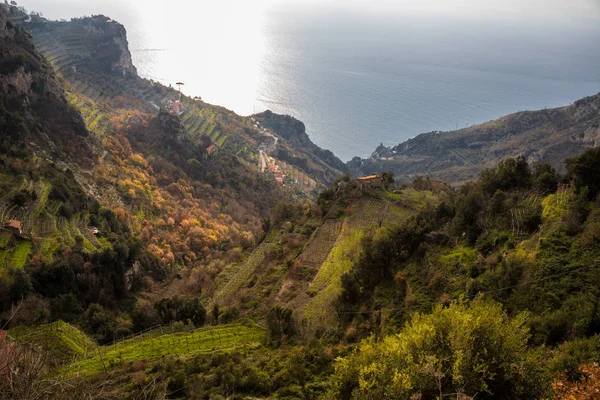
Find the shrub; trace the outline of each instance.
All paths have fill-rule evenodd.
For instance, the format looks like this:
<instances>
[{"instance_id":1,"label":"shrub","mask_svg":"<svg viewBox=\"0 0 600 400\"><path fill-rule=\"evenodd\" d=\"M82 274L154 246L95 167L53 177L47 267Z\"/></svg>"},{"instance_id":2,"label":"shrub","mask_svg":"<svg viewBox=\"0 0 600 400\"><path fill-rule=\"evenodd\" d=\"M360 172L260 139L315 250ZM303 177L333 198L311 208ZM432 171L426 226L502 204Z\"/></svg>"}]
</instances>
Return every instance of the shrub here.
<instances>
[{"instance_id":1,"label":"shrub","mask_svg":"<svg viewBox=\"0 0 600 400\"><path fill-rule=\"evenodd\" d=\"M539 398L547 394L550 384L549 374L543 370L543 354L537 351L528 350L526 345L529 335L524 314L509 320L499 304L478 299L469 305L465 303L453 303L447 308L437 307L431 315L417 315L399 334L388 337L378 343L373 339L363 341L355 353L337 361L328 398L343 399L407 399L416 396L431 399L446 393L463 392L467 395L490 399Z\"/></svg>"}]
</instances>

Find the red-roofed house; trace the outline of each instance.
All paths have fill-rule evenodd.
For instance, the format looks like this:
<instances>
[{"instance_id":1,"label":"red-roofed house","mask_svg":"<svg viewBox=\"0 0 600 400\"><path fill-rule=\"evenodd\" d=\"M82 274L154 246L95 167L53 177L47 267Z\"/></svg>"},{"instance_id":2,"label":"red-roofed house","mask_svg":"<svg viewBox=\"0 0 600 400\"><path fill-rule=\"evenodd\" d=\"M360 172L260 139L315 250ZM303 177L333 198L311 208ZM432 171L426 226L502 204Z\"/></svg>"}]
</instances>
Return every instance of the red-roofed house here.
<instances>
[{"instance_id":1,"label":"red-roofed house","mask_svg":"<svg viewBox=\"0 0 600 400\"><path fill-rule=\"evenodd\" d=\"M183 103L179 101L175 101L171 106L171 108L172 112L178 115L180 115L184 113L185 112L185 108Z\"/></svg>"},{"instance_id":2,"label":"red-roofed house","mask_svg":"<svg viewBox=\"0 0 600 400\"><path fill-rule=\"evenodd\" d=\"M217 145L213 144L206 149L208 155L213 155L218 154L219 148Z\"/></svg>"}]
</instances>

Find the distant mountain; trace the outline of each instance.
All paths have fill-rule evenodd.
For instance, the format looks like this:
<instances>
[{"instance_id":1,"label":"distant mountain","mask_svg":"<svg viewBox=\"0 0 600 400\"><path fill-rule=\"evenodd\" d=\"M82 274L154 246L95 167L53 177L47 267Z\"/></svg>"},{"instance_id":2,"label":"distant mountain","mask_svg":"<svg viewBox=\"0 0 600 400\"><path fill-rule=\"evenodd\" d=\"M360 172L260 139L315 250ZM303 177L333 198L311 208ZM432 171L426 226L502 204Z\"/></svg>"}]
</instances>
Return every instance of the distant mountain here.
<instances>
[{"instance_id":1,"label":"distant mountain","mask_svg":"<svg viewBox=\"0 0 600 400\"><path fill-rule=\"evenodd\" d=\"M597 146L600 142L600 94L576 101L570 106L544 110L519 112L490 122L451 132L432 132L419 135L414 138L390 148L379 146L369 159L354 158L347 164L352 172L357 175L389 170L393 171L398 182L412 181L417 175L424 175L440 179L453 184L458 184L474 179L484 168L496 165L500 161L508 157L525 156L529 162L547 162L562 172L564 159L580 154L588 148Z\"/></svg>"}]
</instances>

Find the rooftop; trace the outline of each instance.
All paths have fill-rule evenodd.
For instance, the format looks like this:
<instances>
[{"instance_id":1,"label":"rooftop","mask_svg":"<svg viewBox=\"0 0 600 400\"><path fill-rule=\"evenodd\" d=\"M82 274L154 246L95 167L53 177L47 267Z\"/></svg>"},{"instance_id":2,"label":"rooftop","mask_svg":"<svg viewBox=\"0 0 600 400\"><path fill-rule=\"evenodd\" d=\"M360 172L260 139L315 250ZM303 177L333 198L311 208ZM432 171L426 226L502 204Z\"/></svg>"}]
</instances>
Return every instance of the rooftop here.
<instances>
[{"instance_id":1,"label":"rooftop","mask_svg":"<svg viewBox=\"0 0 600 400\"><path fill-rule=\"evenodd\" d=\"M11 228L19 229L20 231L21 227L21 222L17 220L10 220L7 226Z\"/></svg>"},{"instance_id":2,"label":"rooftop","mask_svg":"<svg viewBox=\"0 0 600 400\"><path fill-rule=\"evenodd\" d=\"M375 174L375 175L366 176L358 178L356 179L359 181L364 181L371 180L379 178L379 176Z\"/></svg>"}]
</instances>

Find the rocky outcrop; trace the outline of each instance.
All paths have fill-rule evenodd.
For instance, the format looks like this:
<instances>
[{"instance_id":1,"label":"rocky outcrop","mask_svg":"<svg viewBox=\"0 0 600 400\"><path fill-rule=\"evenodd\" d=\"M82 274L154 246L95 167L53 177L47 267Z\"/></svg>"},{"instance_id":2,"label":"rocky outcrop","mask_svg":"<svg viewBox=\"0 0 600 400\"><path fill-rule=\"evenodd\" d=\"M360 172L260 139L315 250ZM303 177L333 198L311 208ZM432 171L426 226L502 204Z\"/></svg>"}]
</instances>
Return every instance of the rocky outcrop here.
<instances>
[{"instance_id":1,"label":"rocky outcrop","mask_svg":"<svg viewBox=\"0 0 600 400\"><path fill-rule=\"evenodd\" d=\"M186 144L187 140L187 134L184 126L179 117L161 109L157 116L157 120L159 121L162 128L167 135L167 140L169 141L174 140L177 144L182 145Z\"/></svg>"},{"instance_id":2,"label":"rocky outcrop","mask_svg":"<svg viewBox=\"0 0 600 400\"><path fill-rule=\"evenodd\" d=\"M26 24L35 37L43 37L52 36L56 51L60 54L68 55L66 49L73 45L74 38L79 38L87 51L78 53L75 61L72 65L72 71L61 71L65 74L93 72L88 78L98 75L117 75L124 78L137 77L137 70L133 64L128 45L126 29L123 25L103 15L74 19L68 22L64 21L51 21L41 18L37 18L31 22Z\"/></svg>"},{"instance_id":3,"label":"rocky outcrop","mask_svg":"<svg viewBox=\"0 0 600 400\"><path fill-rule=\"evenodd\" d=\"M306 132L306 127L302 122L290 116L276 114L268 110L264 112L253 116L264 127L272 131L282 138L284 142L280 144L274 154L279 159L287 162L303 170L310 175L318 177L328 183L333 182L339 175L348 171L348 167L330 151L321 148L313 143ZM320 164L320 168L316 167Z\"/></svg>"},{"instance_id":4,"label":"rocky outcrop","mask_svg":"<svg viewBox=\"0 0 600 400\"><path fill-rule=\"evenodd\" d=\"M113 20L104 16L94 16L94 17L82 19L84 31L91 34L99 40L97 41L103 41L108 43L107 49L108 53L114 52L113 56L114 60L110 66L113 71L119 73L124 77L133 76L137 76L137 70L134 66L128 44L126 30L124 26Z\"/></svg>"},{"instance_id":5,"label":"rocky outcrop","mask_svg":"<svg viewBox=\"0 0 600 400\"><path fill-rule=\"evenodd\" d=\"M55 143L63 144L62 148L69 147L84 157L88 153L86 143L82 138L88 135L82 116L67 103L62 88L49 64L37 53L28 33L20 26L7 22L4 12L0 11L0 144L5 150L13 148L15 143L35 144L43 148L44 144ZM55 147L48 150L55 151Z\"/></svg>"}]
</instances>

